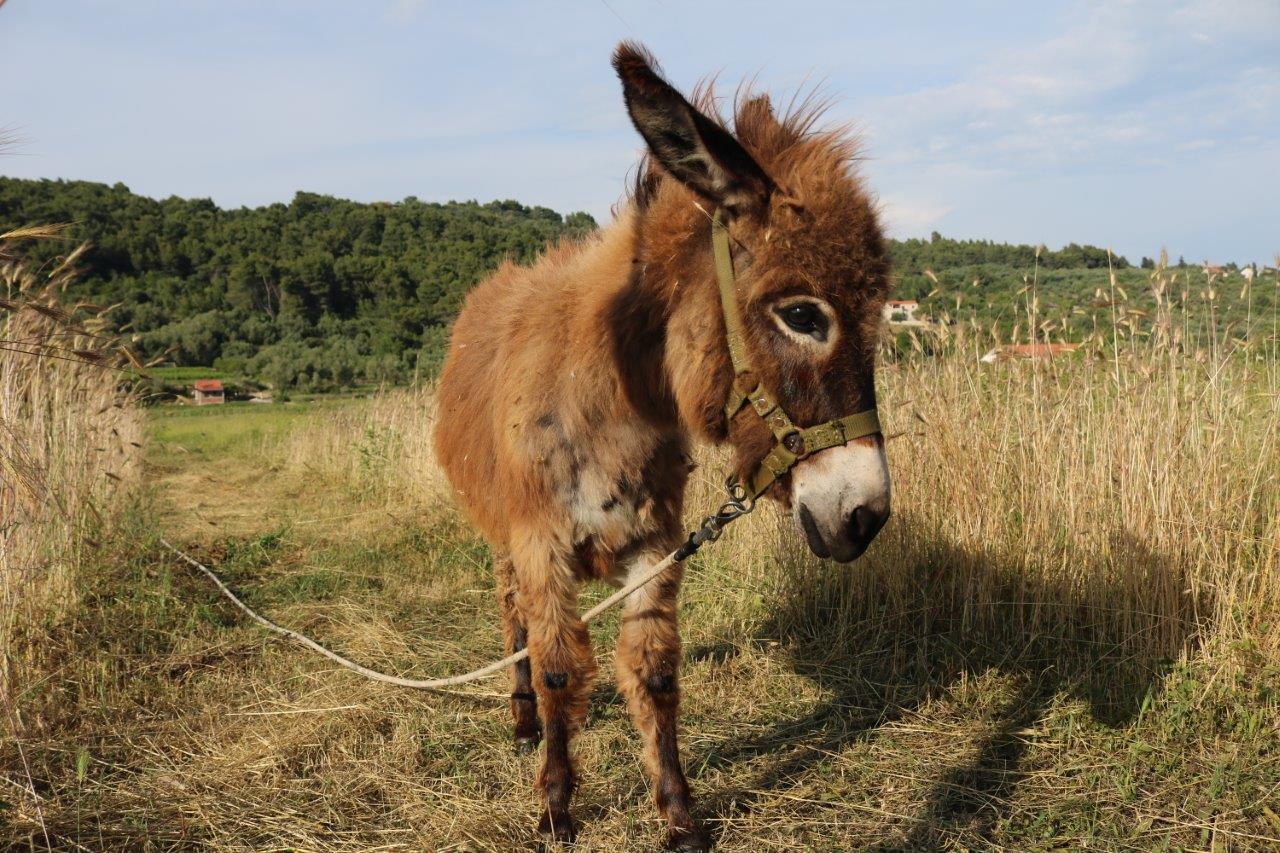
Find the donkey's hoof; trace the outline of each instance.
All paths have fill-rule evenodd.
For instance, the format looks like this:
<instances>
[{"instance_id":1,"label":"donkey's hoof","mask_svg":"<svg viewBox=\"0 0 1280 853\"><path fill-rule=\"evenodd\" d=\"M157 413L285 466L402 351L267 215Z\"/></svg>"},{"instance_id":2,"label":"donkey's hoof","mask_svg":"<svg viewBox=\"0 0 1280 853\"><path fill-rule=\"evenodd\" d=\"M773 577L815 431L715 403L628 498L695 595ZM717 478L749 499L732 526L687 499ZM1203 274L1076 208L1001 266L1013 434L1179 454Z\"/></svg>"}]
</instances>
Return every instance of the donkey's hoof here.
<instances>
[{"instance_id":1,"label":"donkey's hoof","mask_svg":"<svg viewBox=\"0 0 1280 853\"><path fill-rule=\"evenodd\" d=\"M564 844L571 844L575 842L577 834L576 827L568 812L553 816L549 811L544 811L538 825L538 832L553 842Z\"/></svg>"},{"instance_id":2,"label":"donkey's hoof","mask_svg":"<svg viewBox=\"0 0 1280 853\"><path fill-rule=\"evenodd\" d=\"M516 737L514 741L514 748L517 755L524 756L532 754L538 750L540 739L537 735Z\"/></svg>"},{"instance_id":3,"label":"donkey's hoof","mask_svg":"<svg viewBox=\"0 0 1280 853\"><path fill-rule=\"evenodd\" d=\"M697 827L671 829L664 844L664 849L678 853L706 853L711 850L711 843L709 839L701 829Z\"/></svg>"}]
</instances>

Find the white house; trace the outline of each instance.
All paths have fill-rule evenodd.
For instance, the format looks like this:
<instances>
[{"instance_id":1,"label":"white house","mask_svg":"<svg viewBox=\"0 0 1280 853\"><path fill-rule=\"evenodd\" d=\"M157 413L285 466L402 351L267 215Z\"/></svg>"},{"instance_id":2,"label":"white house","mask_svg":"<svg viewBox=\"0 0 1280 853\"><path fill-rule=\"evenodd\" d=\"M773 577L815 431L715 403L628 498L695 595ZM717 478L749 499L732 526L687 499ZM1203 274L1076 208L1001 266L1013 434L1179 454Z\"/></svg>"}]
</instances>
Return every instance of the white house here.
<instances>
[{"instance_id":1,"label":"white house","mask_svg":"<svg viewBox=\"0 0 1280 853\"><path fill-rule=\"evenodd\" d=\"M898 324L917 324L921 321L915 316L920 304L915 300L888 300L883 307L883 319L887 322Z\"/></svg>"}]
</instances>

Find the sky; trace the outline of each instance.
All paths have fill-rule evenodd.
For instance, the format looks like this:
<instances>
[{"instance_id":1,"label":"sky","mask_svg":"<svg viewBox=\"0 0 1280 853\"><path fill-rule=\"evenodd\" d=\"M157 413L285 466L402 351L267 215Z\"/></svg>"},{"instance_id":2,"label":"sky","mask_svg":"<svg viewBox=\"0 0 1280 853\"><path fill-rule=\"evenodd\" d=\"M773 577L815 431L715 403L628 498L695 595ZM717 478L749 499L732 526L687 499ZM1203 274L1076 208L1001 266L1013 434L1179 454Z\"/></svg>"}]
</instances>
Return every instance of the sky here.
<instances>
[{"instance_id":1,"label":"sky","mask_svg":"<svg viewBox=\"0 0 1280 853\"><path fill-rule=\"evenodd\" d=\"M1059 246L1071 241L1112 247L1133 261L1166 247L1175 259L1271 263L1280 246L1280 0L1228 0L972 3L591 0L519 2L412 0L11 0L0 7L0 126L15 143L0 161L0 175L122 182L145 196L209 197L224 207L288 201L298 189L362 200L514 199L566 212L583 209L606 222L640 150L608 61L617 40L638 38L658 56L669 79L684 91L713 74L728 94L745 78L781 102L813 86L834 100L829 118L858 128L866 157L861 168L893 236L946 236Z\"/></svg>"}]
</instances>

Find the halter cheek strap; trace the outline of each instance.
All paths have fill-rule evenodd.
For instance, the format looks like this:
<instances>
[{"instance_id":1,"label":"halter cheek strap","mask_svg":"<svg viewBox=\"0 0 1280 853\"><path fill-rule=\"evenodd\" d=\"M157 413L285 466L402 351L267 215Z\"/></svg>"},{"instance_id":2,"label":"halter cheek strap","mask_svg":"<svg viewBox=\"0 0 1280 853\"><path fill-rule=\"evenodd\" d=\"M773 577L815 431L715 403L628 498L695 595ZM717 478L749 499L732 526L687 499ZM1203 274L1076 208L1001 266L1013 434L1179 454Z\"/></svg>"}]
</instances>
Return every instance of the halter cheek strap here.
<instances>
[{"instance_id":1,"label":"halter cheek strap","mask_svg":"<svg viewBox=\"0 0 1280 853\"><path fill-rule=\"evenodd\" d=\"M724 223L722 211L716 210L712 224L712 241L722 309L730 355L735 374L724 410L727 424L745 407L750 406L775 435L775 445L740 486L750 500L756 499L799 461L819 451L844 444L851 440L881 432L881 426L874 408L803 428L796 426L777 402L773 400L751 368L746 351L743 321L736 294L734 271L728 231Z\"/></svg>"}]
</instances>

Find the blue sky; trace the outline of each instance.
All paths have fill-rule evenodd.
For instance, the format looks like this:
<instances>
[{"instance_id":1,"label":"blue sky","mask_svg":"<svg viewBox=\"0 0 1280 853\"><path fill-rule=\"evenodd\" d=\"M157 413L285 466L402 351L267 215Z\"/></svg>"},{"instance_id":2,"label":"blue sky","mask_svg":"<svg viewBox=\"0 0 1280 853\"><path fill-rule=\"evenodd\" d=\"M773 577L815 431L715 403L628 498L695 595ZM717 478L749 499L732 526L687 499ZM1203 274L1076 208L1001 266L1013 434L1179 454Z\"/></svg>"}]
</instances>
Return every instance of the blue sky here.
<instances>
[{"instance_id":1,"label":"blue sky","mask_svg":"<svg viewBox=\"0 0 1280 853\"><path fill-rule=\"evenodd\" d=\"M1189 0L1182 2L901 3L897 2L680 3L675 0L577 0L573 2L500 2L237 0L10 0L0 10L0 123L19 143L0 163L3 175L121 181L147 196L207 196L230 207L288 200L299 188L362 200L508 198L607 217L640 144L627 121L607 59L617 39L639 38L659 56L669 77L682 89L713 72L730 88L748 76L776 95L817 83L836 100L831 119L855 121L865 139L866 174L893 235L954 235L1057 246L1070 241L1109 245L1134 260L1167 246L1175 258L1269 262L1280 247L1280 6L1276 0Z\"/></svg>"}]
</instances>

